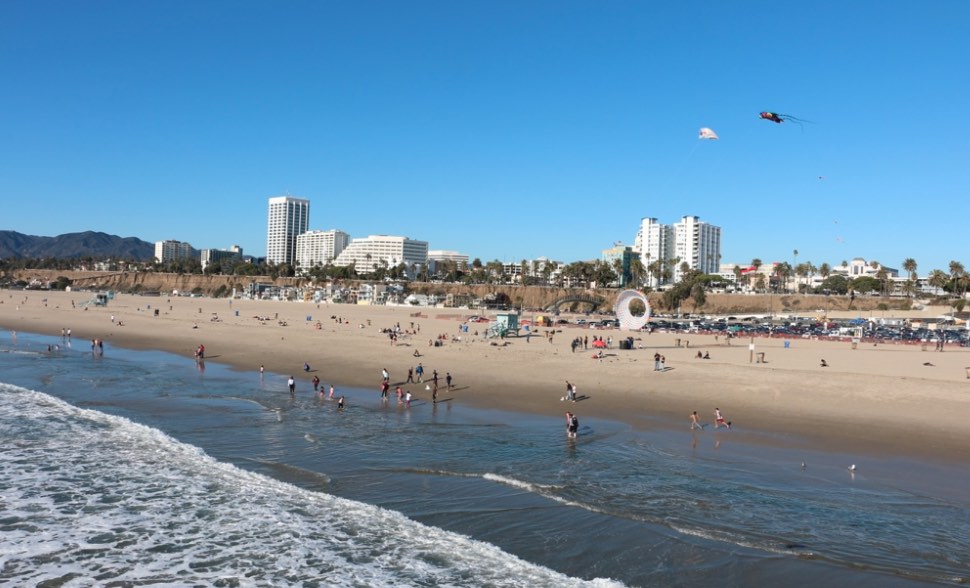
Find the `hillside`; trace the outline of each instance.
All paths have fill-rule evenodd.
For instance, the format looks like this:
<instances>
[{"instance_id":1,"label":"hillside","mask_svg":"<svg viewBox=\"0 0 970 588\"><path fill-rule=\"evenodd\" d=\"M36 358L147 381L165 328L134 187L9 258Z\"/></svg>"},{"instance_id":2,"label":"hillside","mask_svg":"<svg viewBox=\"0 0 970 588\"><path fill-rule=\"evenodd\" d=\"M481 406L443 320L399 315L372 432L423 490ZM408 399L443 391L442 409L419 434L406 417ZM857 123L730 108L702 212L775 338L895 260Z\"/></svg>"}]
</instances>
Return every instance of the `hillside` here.
<instances>
[{"instance_id":1,"label":"hillside","mask_svg":"<svg viewBox=\"0 0 970 588\"><path fill-rule=\"evenodd\" d=\"M18 232L5 230L0 232L0 258L27 258L42 259L46 258L69 259L92 257L98 260L109 258L142 261L150 261L154 256L154 244L142 240L135 237L120 237L92 231L64 234L52 237L26 235Z\"/></svg>"}]
</instances>

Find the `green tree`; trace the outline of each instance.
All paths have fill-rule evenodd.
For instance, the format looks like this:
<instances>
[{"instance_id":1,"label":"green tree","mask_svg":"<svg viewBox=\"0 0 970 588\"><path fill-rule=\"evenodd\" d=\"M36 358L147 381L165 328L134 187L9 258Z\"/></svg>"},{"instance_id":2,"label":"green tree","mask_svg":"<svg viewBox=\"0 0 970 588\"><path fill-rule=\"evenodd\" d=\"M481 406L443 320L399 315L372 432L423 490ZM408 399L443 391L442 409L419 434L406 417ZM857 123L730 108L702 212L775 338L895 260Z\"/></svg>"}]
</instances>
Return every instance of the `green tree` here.
<instances>
[{"instance_id":1,"label":"green tree","mask_svg":"<svg viewBox=\"0 0 970 588\"><path fill-rule=\"evenodd\" d=\"M908 258L903 261L903 268L908 274L908 279L906 285L907 292L912 296L916 292L917 270L917 262L912 258Z\"/></svg>"},{"instance_id":2,"label":"green tree","mask_svg":"<svg viewBox=\"0 0 970 588\"><path fill-rule=\"evenodd\" d=\"M950 278L943 270L935 269L930 272L927 281L928 285L942 291L947 285Z\"/></svg>"},{"instance_id":3,"label":"green tree","mask_svg":"<svg viewBox=\"0 0 970 588\"><path fill-rule=\"evenodd\" d=\"M835 274L829 276L823 280L822 284L818 288L819 293L846 294L849 288L849 283L846 277L840 274Z\"/></svg>"},{"instance_id":4,"label":"green tree","mask_svg":"<svg viewBox=\"0 0 970 588\"><path fill-rule=\"evenodd\" d=\"M633 288L640 288L643 284L643 279L646 274L646 269L640 256L634 256L631 260L630 267L630 271Z\"/></svg>"}]
</instances>

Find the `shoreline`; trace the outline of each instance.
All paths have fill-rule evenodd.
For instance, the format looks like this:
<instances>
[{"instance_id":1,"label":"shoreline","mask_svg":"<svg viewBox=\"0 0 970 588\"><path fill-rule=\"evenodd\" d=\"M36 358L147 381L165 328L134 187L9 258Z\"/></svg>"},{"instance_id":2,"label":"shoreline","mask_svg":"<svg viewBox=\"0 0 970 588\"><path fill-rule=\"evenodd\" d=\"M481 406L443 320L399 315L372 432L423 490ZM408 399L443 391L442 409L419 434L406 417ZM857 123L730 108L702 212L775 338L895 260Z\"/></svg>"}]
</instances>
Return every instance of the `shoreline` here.
<instances>
[{"instance_id":1,"label":"shoreline","mask_svg":"<svg viewBox=\"0 0 970 588\"><path fill-rule=\"evenodd\" d=\"M736 339L729 345L714 336L591 330L572 326L557 327L550 342L544 335L554 329L540 328L527 344L525 337L505 339L503 347L483 338L487 324L469 324L469 332L459 334L459 327L473 310L193 298L118 296L104 307L80 306L91 297L88 293L33 291L0 291L0 327L56 337L69 327L73 342L103 339L107 344L136 349L159 349L192 359L197 345L206 345L206 358L241 370L258 371L261 364L270 372L296 377L298 391L308 389L314 374L324 383L379 391L384 367L389 370L392 387L399 382L417 398L431 400L423 385L404 385L408 367L423 363L426 381L436 368L440 375L439 401L451 398L476 407L560 417L568 409L581 416L616 420L641 430L658 427L689 430L689 413L695 409L703 422L712 423L714 407L719 407L746 443L784 443L817 451L859 452L880 456L928 457L948 462L964 462L970 457L970 381L966 376L970 350L959 347L936 353L908 345L851 346L842 342L794 339L786 349L783 339L754 338L755 352L765 353L766 364L750 363L749 339ZM592 358L593 350L570 352L570 343L575 336L614 337L602 360ZM577 384L580 402L561 402L566 379ZM381 329L413 330L415 334L401 336L395 346ZM653 353L666 355L667 371L653 372ZM636 348L619 351L615 340L633 335ZM448 393L443 382L447 371L454 375L454 389ZM711 353L711 360L694 359L697 349ZM446 340L440 348L428 344L440 335ZM676 339L689 340L689 347L676 347ZM819 358L825 358L830 367L819 368ZM301 371L305 361L313 371Z\"/></svg>"}]
</instances>

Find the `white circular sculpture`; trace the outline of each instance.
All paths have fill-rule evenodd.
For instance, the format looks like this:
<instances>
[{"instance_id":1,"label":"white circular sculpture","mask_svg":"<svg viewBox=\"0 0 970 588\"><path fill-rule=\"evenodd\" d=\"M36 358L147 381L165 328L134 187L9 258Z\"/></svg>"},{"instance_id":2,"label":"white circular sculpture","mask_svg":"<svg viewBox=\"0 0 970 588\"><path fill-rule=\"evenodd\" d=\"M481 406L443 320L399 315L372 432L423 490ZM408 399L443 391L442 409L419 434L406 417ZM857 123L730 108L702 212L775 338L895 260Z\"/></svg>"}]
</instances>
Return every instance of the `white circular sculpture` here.
<instances>
[{"instance_id":1,"label":"white circular sculpture","mask_svg":"<svg viewBox=\"0 0 970 588\"><path fill-rule=\"evenodd\" d=\"M650 306L648 300L643 294L636 290L630 290L622 291L618 296L614 308L614 312L619 322L620 330L636 331L640 329L649 322L650 314ZM645 308L645 313L641 316L634 316L630 310L630 305L634 300L638 300L642 302Z\"/></svg>"}]
</instances>

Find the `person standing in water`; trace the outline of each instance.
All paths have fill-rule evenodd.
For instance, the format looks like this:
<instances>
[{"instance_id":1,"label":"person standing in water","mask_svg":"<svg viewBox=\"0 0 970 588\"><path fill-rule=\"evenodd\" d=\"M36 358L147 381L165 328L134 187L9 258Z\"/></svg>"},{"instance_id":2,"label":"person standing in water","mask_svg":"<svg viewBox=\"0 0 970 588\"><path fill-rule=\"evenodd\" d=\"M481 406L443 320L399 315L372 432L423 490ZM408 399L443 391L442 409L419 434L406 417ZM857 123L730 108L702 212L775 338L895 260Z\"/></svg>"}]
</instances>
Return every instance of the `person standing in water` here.
<instances>
[{"instance_id":1,"label":"person standing in water","mask_svg":"<svg viewBox=\"0 0 970 588\"><path fill-rule=\"evenodd\" d=\"M577 436L579 423L578 418L574 413L567 411L566 414L566 420L567 438L576 438Z\"/></svg>"}]
</instances>

